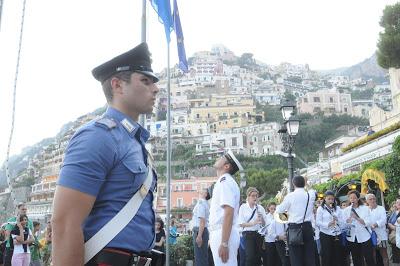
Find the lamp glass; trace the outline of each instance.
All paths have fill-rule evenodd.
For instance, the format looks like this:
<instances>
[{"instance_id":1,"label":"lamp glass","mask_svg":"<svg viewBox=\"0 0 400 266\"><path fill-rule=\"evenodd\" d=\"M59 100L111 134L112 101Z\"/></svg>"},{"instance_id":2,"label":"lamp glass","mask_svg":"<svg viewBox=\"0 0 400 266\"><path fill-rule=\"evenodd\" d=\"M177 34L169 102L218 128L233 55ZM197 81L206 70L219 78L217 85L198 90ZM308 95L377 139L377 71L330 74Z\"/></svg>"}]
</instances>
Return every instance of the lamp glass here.
<instances>
[{"instance_id":1,"label":"lamp glass","mask_svg":"<svg viewBox=\"0 0 400 266\"><path fill-rule=\"evenodd\" d=\"M289 120L285 122L288 134L292 136L296 136L298 134L300 121L295 119L291 120Z\"/></svg>"},{"instance_id":2,"label":"lamp glass","mask_svg":"<svg viewBox=\"0 0 400 266\"><path fill-rule=\"evenodd\" d=\"M292 115L294 111L294 109L295 107L291 105L286 105L288 106L282 106L281 109L282 115L285 121L289 120Z\"/></svg>"}]
</instances>

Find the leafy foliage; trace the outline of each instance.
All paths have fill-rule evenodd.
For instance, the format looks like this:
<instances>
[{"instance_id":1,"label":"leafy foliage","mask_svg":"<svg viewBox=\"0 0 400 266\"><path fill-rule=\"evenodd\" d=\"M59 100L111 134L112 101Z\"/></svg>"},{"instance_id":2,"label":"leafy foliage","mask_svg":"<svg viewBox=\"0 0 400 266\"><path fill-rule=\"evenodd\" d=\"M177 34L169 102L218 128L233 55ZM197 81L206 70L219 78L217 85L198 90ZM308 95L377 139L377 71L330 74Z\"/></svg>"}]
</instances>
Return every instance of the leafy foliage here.
<instances>
[{"instance_id":1,"label":"leafy foliage","mask_svg":"<svg viewBox=\"0 0 400 266\"><path fill-rule=\"evenodd\" d=\"M194 258L194 250L192 238L190 235L183 235L177 238L177 243L173 245L171 245L171 251L170 255L171 265L181 266L185 266L186 264L186 260L193 260Z\"/></svg>"},{"instance_id":2,"label":"leafy foliage","mask_svg":"<svg viewBox=\"0 0 400 266\"><path fill-rule=\"evenodd\" d=\"M377 45L378 49L376 53L377 55L377 61L380 66L387 69L392 67L396 68L400 68L400 9L400 3L395 3L397 4L387 6L383 11L383 15L381 19L380 24L385 30L379 34L379 40Z\"/></svg>"},{"instance_id":3,"label":"leafy foliage","mask_svg":"<svg viewBox=\"0 0 400 266\"><path fill-rule=\"evenodd\" d=\"M269 170L255 169L257 168L252 168L247 171L247 187L256 187L260 192L263 197L270 198L275 196L278 190L280 190L283 182L288 176L287 169L280 168L268 171Z\"/></svg>"},{"instance_id":4,"label":"leafy foliage","mask_svg":"<svg viewBox=\"0 0 400 266\"><path fill-rule=\"evenodd\" d=\"M360 91L351 91L351 96L352 100L369 100L373 99L374 91L372 88L370 89L368 89Z\"/></svg>"}]
</instances>

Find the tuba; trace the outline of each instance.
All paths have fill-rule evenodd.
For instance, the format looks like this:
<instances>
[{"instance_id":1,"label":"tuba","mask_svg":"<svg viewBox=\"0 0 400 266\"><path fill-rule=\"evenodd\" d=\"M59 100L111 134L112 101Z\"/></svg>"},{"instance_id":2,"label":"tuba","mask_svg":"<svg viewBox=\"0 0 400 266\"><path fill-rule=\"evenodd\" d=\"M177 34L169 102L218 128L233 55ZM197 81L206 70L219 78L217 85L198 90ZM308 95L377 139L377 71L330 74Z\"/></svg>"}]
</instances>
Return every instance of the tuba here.
<instances>
[{"instance_id":1,"label":"tuba","mask_svg":"<svg viewBox=\"0 0 400 266\"><path fill-rule=\"evenodd\" d=\"M289 219L288 213L287 212L283 213L279 213L275 212L274 215L274 220L279 223L283 224L287 224ZM284 197L288 194L288 190L287 186L284 186L282 190L278 192L277 196L276 196L278 205L279 204L283 202Z\"/></svg>"}]
</instances>

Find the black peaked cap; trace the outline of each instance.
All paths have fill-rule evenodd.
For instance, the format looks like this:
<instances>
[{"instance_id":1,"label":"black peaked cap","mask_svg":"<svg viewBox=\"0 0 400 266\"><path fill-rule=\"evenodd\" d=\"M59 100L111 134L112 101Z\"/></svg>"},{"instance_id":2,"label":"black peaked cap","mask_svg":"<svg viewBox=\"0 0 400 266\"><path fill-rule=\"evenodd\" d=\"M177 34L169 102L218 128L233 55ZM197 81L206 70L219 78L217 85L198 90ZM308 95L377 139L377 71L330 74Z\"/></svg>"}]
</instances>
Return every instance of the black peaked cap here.
<instances>
[{"instance_id":1,"label":"black peaked cap","mask_svg":"<svg viewBox=\"0 0 400 266\"><path fill-rule=\"evenodd\" d=\"M96 67L92 71L94 78L102 83L106 80L111 77L115 74L119 72L127 71L131 71L141 73L152 78L154 82L158 82L159 79L157 77L153 72L151 65L151 61L150 54L147 43L142 43L134 48Z\"/></svg>"}]
</instances>

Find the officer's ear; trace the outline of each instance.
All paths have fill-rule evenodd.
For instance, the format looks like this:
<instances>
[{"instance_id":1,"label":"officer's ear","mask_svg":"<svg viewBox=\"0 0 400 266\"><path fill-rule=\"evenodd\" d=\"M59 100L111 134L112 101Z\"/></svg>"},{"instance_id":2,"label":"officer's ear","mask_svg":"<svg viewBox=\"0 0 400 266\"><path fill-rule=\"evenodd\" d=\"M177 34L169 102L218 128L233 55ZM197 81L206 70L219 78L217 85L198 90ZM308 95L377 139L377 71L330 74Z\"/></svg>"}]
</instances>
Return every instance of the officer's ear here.
<instances>
[{"instance_id":1,"label":"officer's ear","mask_svg":"<svg viewBox=\"0 0 400 266\"><path fill-rule=\"evenodd\" d=\"M116 77L112 77L110 81L113 96L118 95L116 94L122 95L123 93L123 89L122 84L124 81Z\"/></svg>"}]
</instances>

